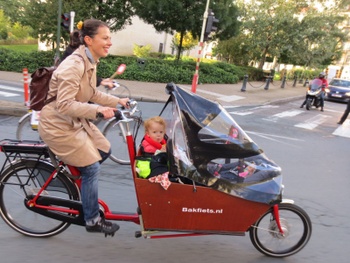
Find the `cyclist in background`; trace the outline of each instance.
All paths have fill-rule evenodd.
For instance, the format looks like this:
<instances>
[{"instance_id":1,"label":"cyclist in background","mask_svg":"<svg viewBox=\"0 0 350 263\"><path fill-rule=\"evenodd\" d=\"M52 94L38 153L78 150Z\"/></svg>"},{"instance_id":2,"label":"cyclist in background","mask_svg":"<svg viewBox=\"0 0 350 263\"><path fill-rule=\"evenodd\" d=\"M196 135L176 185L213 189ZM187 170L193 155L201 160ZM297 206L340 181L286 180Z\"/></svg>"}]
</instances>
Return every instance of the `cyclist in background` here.
<instances>
[{"instance_id":1,"label":"cyclist in background","mask_svg":"<svg viewBox=\"0 0 350 263\"><path fill-rule=\"evenodd\" d=\"M320 97L320 101L321 111L324 111L324 95L325 97L324 92L325 88L329 87L328 86L328 82L326 78L325 79L326 75L324 72L322 72L320 73L318 78L322 81L322 92ZM307 100L307 94L306 97L304 101L300 107L301 109L306 104Z\"/></svg>"}]
</instances>

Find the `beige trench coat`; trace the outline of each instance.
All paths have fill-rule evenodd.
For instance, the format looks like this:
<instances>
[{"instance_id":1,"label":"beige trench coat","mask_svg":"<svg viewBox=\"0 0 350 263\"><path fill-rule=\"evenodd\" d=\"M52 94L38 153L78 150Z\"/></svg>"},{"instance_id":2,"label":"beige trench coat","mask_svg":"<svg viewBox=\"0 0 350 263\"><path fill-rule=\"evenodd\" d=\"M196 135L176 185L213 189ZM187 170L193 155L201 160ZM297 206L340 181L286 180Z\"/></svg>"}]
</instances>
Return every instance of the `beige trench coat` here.
<instances>
[{"instance_id":1,"label":"beige trench coat","mask_svg":"<svg viewBox=\"0 0 350 263\"><path fill-rule=\"evenodd\" d=\"M95 125L88 121L96 119L98 104L103 106L116 107L119 100L116 96L111 96L96 89L96 64L92 64L87 57L85 51L85 47L81 46L70 56L65 59L54 72L50 84L48 98L55 96L57 94L56 100L50 103L43 108L40 114L39 133L42 139L59 158L67 164L79 167L82 167L93 164L101 159L98 149L108 153L111 145ZM97 104L89 104L88 101L93 102ZM77 53L81 56L74 55Z\"/></svg>"}]
</instances>

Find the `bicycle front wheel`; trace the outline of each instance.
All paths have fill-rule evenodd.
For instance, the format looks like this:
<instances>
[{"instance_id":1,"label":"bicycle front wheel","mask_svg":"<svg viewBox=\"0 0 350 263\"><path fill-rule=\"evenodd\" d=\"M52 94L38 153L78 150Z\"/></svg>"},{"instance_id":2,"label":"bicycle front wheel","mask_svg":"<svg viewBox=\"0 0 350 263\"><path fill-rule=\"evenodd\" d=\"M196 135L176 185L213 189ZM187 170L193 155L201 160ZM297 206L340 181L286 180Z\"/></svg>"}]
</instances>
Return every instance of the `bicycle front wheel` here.
<instances>
[{"instance_id":1,"label":"bicycle front wheel","mask_svg":"<svg viewBox=\"0 0 350 263\"><path fill-rule=\"evenodd\" d=\"M279 214L281 226L284 233L282 235L280 232L273 214L273 210L272 208L261 217L250 229L250 239L256 249L265 255L279 258L289 256L298 252L307 244L311 236L312 229L311 220L304 210L293 204L283 203L278 205L279 207Z\"/></svg>"},{"instance_id":2,"label":"bicycle front wheel","mask_svg":"<svg viewBox=\"0 0 350 263\"><path fill-rule=\"evenodd\" d=\"M26 201L36 195L48 178L55 170L53 166L47 163L35 160L24 159L8 167L0 176L0 214L4 221L14 230L24 235L34 237L49 237L61 233L71 224L50 218L30 210L25 205ZM50 183L41 195L45 196L56 197L64 199L79 200L79 194L74 184L67 177L62 174L58 174Z\"/></svg>"},{"instance_id":3,"label":"bicycle front wheel","mask_svg":"<svg viewBox=\"0 0 350 263\"><path fill-rule=\"evenodd\" d=\"M26 114L19 120L16 132L16 136L17 140L41 140L38 132L37 127L32 127L31 122L31 118L32 114L33 113L29 112Z\"/></svg>"},{"instance_id":4,"label":"bicycle front wheel","mask_svg":"<svg viewBox=\"0 0 350 263\"><path fill-rule=\"evenodd\" d=\"M122 122L119 122L114 118L107 122L103 128L103 135L108 139L111 144L111 148L112 154L108 157L113 161L120 164L130 164L130 160L129 155L128 148L126 140L126 124ZM139 146L144 134L144 130L143 123L138 127L138 120L133 121L128 123L131 131L133 131L138 128L139 129L138 135L136 139L135 143L137 147Z\"/></svg>"}]
</instances>

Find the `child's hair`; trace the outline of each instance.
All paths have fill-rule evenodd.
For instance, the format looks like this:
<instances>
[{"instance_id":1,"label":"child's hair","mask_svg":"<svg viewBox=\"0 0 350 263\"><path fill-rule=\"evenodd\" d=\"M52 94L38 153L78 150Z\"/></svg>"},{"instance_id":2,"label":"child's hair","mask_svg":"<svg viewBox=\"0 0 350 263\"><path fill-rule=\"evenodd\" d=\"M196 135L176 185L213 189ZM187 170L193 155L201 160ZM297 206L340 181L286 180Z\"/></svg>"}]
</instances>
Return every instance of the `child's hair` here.
<instances>
[{"instance_id":1,"label":"child's hair","mask_svg":"<svg viewBox=\"0 0 350 263\"><path fill-rule=\"evenodd\" d=\"M145 132L147 132L150 127L151 123L154 122L159 124L163 126L165 131L166 127L166 123L165 121L162 117L158 116L154 116L156 117L152 117L146 120L144 123Z\"/></svg>"}]
</instances>

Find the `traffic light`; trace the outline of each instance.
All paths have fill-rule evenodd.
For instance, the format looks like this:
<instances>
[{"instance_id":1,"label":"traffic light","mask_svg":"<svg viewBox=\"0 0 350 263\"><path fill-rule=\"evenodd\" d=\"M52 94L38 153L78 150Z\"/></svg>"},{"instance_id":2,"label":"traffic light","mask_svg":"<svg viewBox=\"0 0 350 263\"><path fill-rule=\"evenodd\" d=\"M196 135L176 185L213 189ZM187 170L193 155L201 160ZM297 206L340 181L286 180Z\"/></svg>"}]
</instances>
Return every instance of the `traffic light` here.
<instances>
[{"instance_id":1,"label":"traffic light","mask_svg":"<svg viewBox=\"0 0 350 263\"><path fill-rule=\"evenodd\" d=\"M206 41L210 39L210 35L212 31L213 32L217 31L217 27L215 25L220 21L216 18L215 18L214 14L210 8L208 11L208 16L206 24L204 36L204 40Z\"/></svg>"},{"instance_id":2,"label":"traffic light","mask_svg":"<svg viewBox=\"0 0 350 263\"><path fill-rule=\"evenodd\" d=\"M65 29L69 31L70 27L70 15L69 13L65 13L61 15L61 20L62 18L61 24Z\"/></svg>"}]
</instances>

